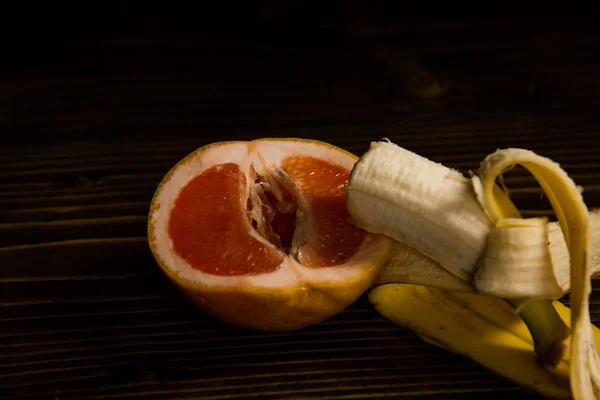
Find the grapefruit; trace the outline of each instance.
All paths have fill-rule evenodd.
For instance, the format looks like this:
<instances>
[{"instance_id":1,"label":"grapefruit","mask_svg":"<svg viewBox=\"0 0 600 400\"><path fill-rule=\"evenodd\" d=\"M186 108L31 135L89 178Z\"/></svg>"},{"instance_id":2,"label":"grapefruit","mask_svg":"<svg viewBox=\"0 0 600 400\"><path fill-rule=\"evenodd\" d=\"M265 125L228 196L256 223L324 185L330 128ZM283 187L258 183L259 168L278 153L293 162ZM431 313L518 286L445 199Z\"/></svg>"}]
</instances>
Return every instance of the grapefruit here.
<instances>
[{"instance_id":1,"label":"grapefruit","mask_svg":"<svg viewBox=\"0 0 600 400\"><path fill-rule=\"evenodd\" d=\"M369 233L351 224L346 207L345 188L357 157L330 144L306 139L261 139L248 142L221 142L210 144L191 153L172 168L161 181L152 200L148 224L149 245L160 267L180 291L194 304L211 315L236 326L264 330L293 330L317 323L332 316L348 306L369 288L386 260L391 248L391 240L383 236Z\"/></svg>"}]
</instances>

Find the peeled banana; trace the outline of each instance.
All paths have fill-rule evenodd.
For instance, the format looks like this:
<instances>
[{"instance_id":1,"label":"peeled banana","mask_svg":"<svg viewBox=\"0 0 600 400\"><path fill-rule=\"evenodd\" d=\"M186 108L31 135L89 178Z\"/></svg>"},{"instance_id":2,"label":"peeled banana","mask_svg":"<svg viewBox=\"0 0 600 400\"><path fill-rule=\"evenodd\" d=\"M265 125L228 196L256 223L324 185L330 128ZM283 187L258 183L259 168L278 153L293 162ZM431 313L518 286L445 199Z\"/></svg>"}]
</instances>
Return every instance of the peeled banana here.
<instances>
[{"instance_id":1,"label":"peeled banana","mask_svg":"<svg viewBox=\"0 0 600 400\"><path fill-rule=\"evenodd\" d=\"M368 231L385 234L399 242L393 248L391 257L378 280L379 284L397 282L438 285L428 280L427 276L436 277L440 287L451 285L453 290L457 290L462 284L450 278L450 274L475 287L474 277L479 259L483 254L493 224L481 205L476 192L480 189L478 185L458 172L414 153L390 142L373 142L369 149L358 161L352 171L347 189L347 208L355 223ZM568 250L559 222L549 222L547 226L551 263L555 278L563 295L570 290L570 262ZM597 251L600 247L600 209L590 213L590 230L591 248ZM519 212L498 186L493 188L504 209L509 209L512 217L520 218ZM600 274L600 254L593 254L590 266L592 275Z\"/></svg>"},{"instance_id":2,"label":"peeled banana","mask_svg":"<svg viewBox=\"0 0 600 400\"><path fill-rule=\"evenodd\" d=\"M368 231L387 235L396 240L392 256L376 283L404 282L463 292L478 292L507 299L521 314L527 325L538 359L556 375L565 370L565 359L569 361L568 370L573 398L593 400L600 387L600 364L594 341L594 331L589 319L588 302L591 275L600 271L598 257L590 254L590 249L600 248L600 214L589 214L581 197L581 192L558 165L527 150L511 149L497 151L484 159L477 174L468 179L458 172L429 160L389 142L375 142L353 168L347 191L347 207L356 224ZM550 201L560 222L550 224L546 218L523 219L509 197L496 183L503 173L519 163L534 174ZM401 315L411 328L446 348L456 349L465 343L459 341L445 342L428 331L435 301L421 303L422 310L429 318L422 319L415 307L403 305L403 311L390 305L392 312L381 312L393 320ZM486 359L496 350L488 348L481 342L470 344L477 360L506 376L511 373L502 365ZM573 309L571 320L572 332L553 306L553 301L570 290ZM517 332L506 326L497 328L504 331L499 342L518 347L515 337L528 344L521 326ZM494 314L497 318L486 321L497 327L506 322L506 315ZM434 289L424 292L410 289L411 296L431 297ZM535 382L525 379L524 385L535 386ZM383 292L378 288L372 292L371 297ZM571 354L564 353L570 345Z\"/></svg>"},{"instance_id":3,"label":"peeled banana","mask_svg":"<svg viewBox=\"0 0 600 400\"><path fill-rule=\"evenodd\" d=\"M485 248L487 237L492 225L474 194L471 181L458 172L436 163L389 142L375 142L356 164L351 173L347 190L347 209L357 225L370 232L384 234L415 249L438 263L445 269L463 280L471 281L478 260Z\"/></svg>"},{"instance_id":4,"label":"peeled banana","mask_svg":"<svg viewBox=\"0 0 600 400\"><path fill-rule=\"evenodd\" d=\"M395 241L392 246L391 255L386 264L374 282L375 287L387 283L409 283L430 286L447 290L471 292L476 289L468 282L447 271L440 264L411 247L403 243Z\"/></svg>"},{"instance_id":5,"label":"peeled banana","mask_svg":"<svg viewBox=\"0 0 600 400\"><path fill-rule=\"evenodd\" d=\"M406 244L396 241L392 248L391 255L386 265L380 273L375 282L375 286L387 283L404 283L424 285L455 291L475 291L475 286L470 282L457 277L441 266L442 265ZM569 292L570 288L570 259L565 240L558 222L550 222L547 229L549 247L554 275L561 289L561 296ZM600 210L591 210L590 215L590 230L591 248L593 252L590 267L592 275L596 276L600 271L600 253L596 253L600 250Z\"/></svg>"},{"instance_id":6,"label":"peeled banana","mask_svg":"<svg viewBox=\"0 0 600 400\"><path fill-rule=\"evenodd\" d=\"M554 299L562 296L562 290L554 274L550 250L548 244L548 218L532 218L528 219L514 218L503 218L489 232L487 240L487 246L474 277L474 284L478 291L508 299Z\"/></svg>"}]
</instances>

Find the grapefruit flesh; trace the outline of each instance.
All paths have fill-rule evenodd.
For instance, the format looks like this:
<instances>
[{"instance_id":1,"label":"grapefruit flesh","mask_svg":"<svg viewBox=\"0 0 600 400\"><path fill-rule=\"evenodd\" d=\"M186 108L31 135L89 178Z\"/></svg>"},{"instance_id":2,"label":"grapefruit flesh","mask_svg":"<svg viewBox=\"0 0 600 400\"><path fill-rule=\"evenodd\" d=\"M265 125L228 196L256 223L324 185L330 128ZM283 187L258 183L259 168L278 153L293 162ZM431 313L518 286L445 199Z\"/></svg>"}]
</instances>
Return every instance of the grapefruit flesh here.
<instances>
[{"instance_id":1,"label":"grapefruit flesh","mask_svg":"<svg viewBox=\"0 0 600 400\"><path fill-rule=\"evenodd\" d=\"M283 160L283 168L297 185L301 194L308 197L311 213L308 218L309 232L306 242L298 251L298 259L302 265L315 267L322 266L332 266L345 263L355 254L366 236L366 231L359 228L349 222L350 216L346 208L346 196L343 190L348 184L350 171L339 166L333 165L329 162L311 157L291 157Z\"/></svg>"},{"instance_id":2,"label":"grapefruit flesh","mask_svg":"<svg viewBox=\"0 0 600 400\"><path fill-rule=\"evenodd\" d=\"M237 326L267 330L288 330L301 328L322 321L350 305L370 286L388 256L391 242L385 237L368 233L350 223L344 190L357 157L323 142L298 139L263 139L250 142L220 142L198 149L172 168L158 187L151 205L148 230L150 246L159 265L181 291L195 304L212 315Z\"/></svg>"},{"instance_id":3,"label":"grapefruit flesh","mask_svg":"<svg viewBox=\"0 0 600 400\"><path fill-rule=\"evenodd\" d=\"M210 168L196 177L182 189L171 212L169 223L169 236L178 255L187 261L191 267L206 273L225 276L272 272L281 265L283 258L281 254L249 234L245 223L246 215L240 196L245 190L245 177L236 164L222 164Z\"/></svg>"}]
</instances>

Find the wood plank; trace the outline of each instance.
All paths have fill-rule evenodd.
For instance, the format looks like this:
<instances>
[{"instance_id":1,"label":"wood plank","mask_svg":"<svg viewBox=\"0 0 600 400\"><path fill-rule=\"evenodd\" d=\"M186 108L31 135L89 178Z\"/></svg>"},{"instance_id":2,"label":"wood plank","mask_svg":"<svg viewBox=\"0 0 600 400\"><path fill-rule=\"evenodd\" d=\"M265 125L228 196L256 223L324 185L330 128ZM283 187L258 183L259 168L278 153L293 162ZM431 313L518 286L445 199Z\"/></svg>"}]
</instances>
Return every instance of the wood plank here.
<instances>
[{"instance_id":1,"label":"wood plank","mask_svg":"<svg viewBox=\"0 0 600 400\"><path fill-rule=\"evenodd\" d=\"M150 205L150 201L140 201L138 202L121 202L92 205L52 207L32 208L0 210L0 220L6 223L43 221L56 221L85 218L104 218L133 215L136 216L147 215Z\"/></svg>"},{"instance_id":2,"label":"wood plank","mask_svg":"<svg viewBox=\"0 0 600 400\"><path fill-rule=\"evenodd\" d=\"M145 236L147 229L147 218L143 216L120 216L105 218L91 218L54 221L12 223L0 224L0 241L6 246L12 246L43 243L49 239L53 241L61 241L81 239L116 238L123 238Z\"/></svg>"}]
</instances>

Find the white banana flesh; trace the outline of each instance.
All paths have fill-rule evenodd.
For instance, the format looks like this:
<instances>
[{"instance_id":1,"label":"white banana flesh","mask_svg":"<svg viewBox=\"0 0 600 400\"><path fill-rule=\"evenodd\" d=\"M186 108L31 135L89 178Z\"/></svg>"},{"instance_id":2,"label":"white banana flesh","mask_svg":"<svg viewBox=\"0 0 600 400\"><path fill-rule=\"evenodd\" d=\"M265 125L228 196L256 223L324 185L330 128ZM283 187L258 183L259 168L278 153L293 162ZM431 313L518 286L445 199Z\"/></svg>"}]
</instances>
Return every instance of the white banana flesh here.
<instances>
[{"instance_id":1,"label":"white banana flesh","mask_svg":"<svg viewBox=\"0 0 600 400\"><path fill-rule=\"evenodd\" d=\"M391 255L383 269L372 285L377 286L388 283L409 283L419 285L429 286L447 290L471 292L475 290L471 284L444 269L440 264L407 245L396 241L393 245Z\"/></svg>"},{"instance_id":2,"label":"white banana flesh","mask_svg":"<svg viewBox=\"0 0 600 400\"><path fill-rule=\"evenodd\" d=\"M489 232L486 249L475 277L475 287L480 292L506 299L557 299L563 294L555 276L548 244L547 218L533 218L529 219L505 218L500 221Z\"/></svg>"},{"instance_id":3,"label":"white banana flesh","mask_svg":"<svg viewBox=\"0 0 600 400\"><path fill-rule=\"evenodd\" d=\"M382 233L417 250L442 265L445 269L463 280L470 281L477 262L485 247L491 224L474 195L471 182L459 172L438 164L389 142L374 142L353 168L347 190L347 207L356 224L373 233Z\"/></svg>"}]
</instances>

